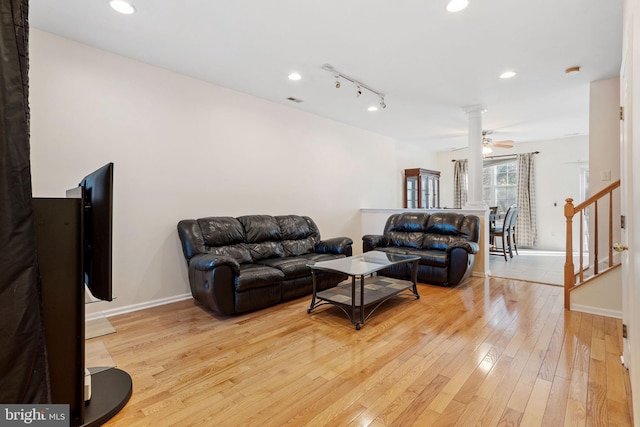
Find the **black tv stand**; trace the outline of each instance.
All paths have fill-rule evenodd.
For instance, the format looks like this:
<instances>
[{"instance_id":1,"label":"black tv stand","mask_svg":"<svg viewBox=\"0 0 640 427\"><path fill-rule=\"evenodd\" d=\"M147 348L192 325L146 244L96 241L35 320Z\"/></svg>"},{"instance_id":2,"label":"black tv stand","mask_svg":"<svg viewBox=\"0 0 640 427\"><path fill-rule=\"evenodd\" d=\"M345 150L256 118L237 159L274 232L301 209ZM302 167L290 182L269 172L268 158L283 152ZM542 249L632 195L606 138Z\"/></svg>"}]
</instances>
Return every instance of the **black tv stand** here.
<instances>
[{"instance_id":1,"label":"black tv stand","mask_svg":"<svg viewBox=\"0 0 640 427\"><path fill-rule=\"evenodd\" d=\"M117 414L129 400L132 392L132 380L128 373L116 368L94 370L92 377L92 398L86 404L84 398L85 350L85 290L82 270L83 252L82 245L83 239L82 224L84 211L81 198L33 198L33 205L36 227L36 247L42 286L43 313L51 389L52 404L70 404L70 425L75 426L98 426Z\"/></svg>"},{"instance_id":2,"label":"black tv stand","mask_svg":"<svg viewBox=\"0 0 640 427\"><path fill-rule=\"evenodd\" d=\"M92 394L91 399L85 403L84 414L84 424L81 426L99 426L117 414L125 405L128 401L132 393L132 379L128 373L117 368L88 368L91 374Z\"/></svg>"}]
</instances>

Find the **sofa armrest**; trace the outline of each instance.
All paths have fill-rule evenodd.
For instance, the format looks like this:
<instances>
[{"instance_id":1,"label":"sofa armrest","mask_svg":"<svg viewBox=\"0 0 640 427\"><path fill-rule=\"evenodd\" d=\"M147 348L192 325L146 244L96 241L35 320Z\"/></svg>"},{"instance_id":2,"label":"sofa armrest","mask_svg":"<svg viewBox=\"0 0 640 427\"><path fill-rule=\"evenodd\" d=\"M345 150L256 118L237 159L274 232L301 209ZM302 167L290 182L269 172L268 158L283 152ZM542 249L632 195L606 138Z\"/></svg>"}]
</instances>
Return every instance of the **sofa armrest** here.
<instances>
[{"instance_id":1,"label":"sofa armrest","mask_svg":"<svg viewBox=\"0 0 640 427\"><path fill-rule=\"evenodd\" d=\"M383 247L388 246L388 240L382 235L365 235L362 237L363 243L363 252L366 252L374 250L378 247Z\"/></svg>"},{"instance_id":2,"label":"sofa armrest","mask_svg":"<svg viewBox=\"0 0 640 427\"><path fill-rule=\"evenodd\" d=\"M345 237L338 237L321 241L316 244L314 252L318 253L337 254L342 254L347 256L351 256L352 252L352 246L353 242L351 238Z\"/></svg>"},{"instance_id":3,"label":"sofa armrest","mask_svg":"<svg viewBox=\"0 0 640 427\"><path fill-rule=\"evenodd\" d=\"M190 260L188 272L189 278L189 282L192 295L197 301L213 311L221 315L230 315L235 313L235 283L238 279L240 271L238 262L231 257L208 254L201 254L195 256Z\"/></svg>"},{"instance_id":4,"label":"sofa armrest","mask_svg":"<svg viewBox=\"0 0 640 427\"><path fill-rule=\"evenodd\" d=\"M457 248L461 248L464 249L470 254L475 254L479 252L479 247L478 243L474 242L464 241L457 241L448 246L447 251L449 254L453 249Z\"/></svg>"},{"instance_id":5,"label":"sofa armrest","mask_svg":"<svg viewBox=\"0 0 640 427\"><path fill-rule=\"evenodd\" d=\"M193 257L190 261L189 265L190 267L200 271L206 271L214 269L221 266L229 266L237 276L240 272L240 267L238 262L233 258L226 256L207 254L201 254Z\"/></svg>"}]
</instances>

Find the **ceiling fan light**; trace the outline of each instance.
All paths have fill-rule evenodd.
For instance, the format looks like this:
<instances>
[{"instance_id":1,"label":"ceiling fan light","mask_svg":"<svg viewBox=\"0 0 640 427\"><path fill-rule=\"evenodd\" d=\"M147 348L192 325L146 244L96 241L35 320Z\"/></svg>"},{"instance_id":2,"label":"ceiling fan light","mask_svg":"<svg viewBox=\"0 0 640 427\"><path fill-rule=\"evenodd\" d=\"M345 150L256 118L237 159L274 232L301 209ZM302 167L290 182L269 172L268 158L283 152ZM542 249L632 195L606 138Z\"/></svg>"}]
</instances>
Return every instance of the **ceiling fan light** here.
<instances>
[{"instance_id":1,"label":"ceiling fan light","mask_svg":"<svg viewBox=\"0 0 640 427\"><path fill-rule=\"evenodd\" d=\"M488 146L483 144L482 150L482 154L484 155L492 153L492 149Z\"/></svg>"},{"instance_id":2,"label":"ceiling fan light","mask_svg":"<svg viewBox=\"0 0 640 427\"><path fill-rule=\"evenodd\" d=\"M468 0L451 0L447 3L446 10L449 12L453 13L458 12L466 8L469 4Z\"/></svg>"},{"instance_id":3,"label":"ceiling fan light","mask_svg":"<svg viewBox=\"0 0 640 427\"><path fill-rule=\"evenodd\" d=\"M300 78L302 78L300 74L296 72L292 72L292 73L288 75L288 78L293 81L297 81L302 79Z\"/></svg>"}]
</instances>

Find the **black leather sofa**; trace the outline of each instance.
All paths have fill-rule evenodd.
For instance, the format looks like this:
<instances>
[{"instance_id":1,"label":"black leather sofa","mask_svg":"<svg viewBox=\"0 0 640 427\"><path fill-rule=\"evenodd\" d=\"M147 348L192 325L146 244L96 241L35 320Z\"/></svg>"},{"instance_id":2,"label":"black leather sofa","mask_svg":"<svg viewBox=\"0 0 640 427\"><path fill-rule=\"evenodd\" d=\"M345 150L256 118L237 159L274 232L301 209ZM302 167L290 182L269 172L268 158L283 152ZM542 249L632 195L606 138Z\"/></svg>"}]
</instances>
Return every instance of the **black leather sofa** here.
<instances>
[{"instance_id":1,"label":"black leather sofa","mask_svg":"<svg viewBox=\"0 0 640 427\"><path fill-rule=\"evenodd\" d=\"M289 215L283 216L252 215L235 218L231 217L213 217L181 220L177 227L188 269L189 282L193 298L218 314L229 315L259 309L312 293L312 273L307 264L314 261L323 261L352 255L352 239L345 237L321 240L318 228L312 219L306 216ZM347 276L322 272L316 276L318 290L334 287Z\"/></svg>"},{"instance_id":2,"label":"black leather sofa","mask_svg":"<svg viewBox=\"0 0 640 427\"><path fill-rule=\"evenodd\" d=\"M393 253L416 255L420 256L417 278L419 282L447 286L455 286L470 276L473 269L475 255L479 250L480 219L476 216L445 212L435 213L404 213L391 215L387 221L382 235L363 235L363 252L374 250ZM382 270L379 274L386 276L411 280L410 264L402 264Z\"/></svg>"}]
</instances>

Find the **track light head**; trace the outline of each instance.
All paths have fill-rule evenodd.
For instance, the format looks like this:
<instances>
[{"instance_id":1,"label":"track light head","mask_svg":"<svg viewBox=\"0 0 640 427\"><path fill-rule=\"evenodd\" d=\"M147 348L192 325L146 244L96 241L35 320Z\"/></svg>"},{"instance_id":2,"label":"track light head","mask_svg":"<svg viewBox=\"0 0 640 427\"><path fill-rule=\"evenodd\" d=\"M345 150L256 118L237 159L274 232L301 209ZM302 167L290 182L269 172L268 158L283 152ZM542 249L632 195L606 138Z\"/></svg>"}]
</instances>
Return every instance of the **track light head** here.
<instances>
[{"instance_id":1,"label":"track light head","mask_svg":"<svg viewBox=\"0 0 640 427\"><path fill-rule=\"evenodd\" d=\"M361 97L361 96L365 90L378 97L379 99L379 105L383 110L386 106L384 99L384 94L357 80L347 75L340 72L333 67L329 64L324 64L321 68L326 71L330 72L334 78L334 85L337 90L341 87L341 80L344 80L356 86L356 97ZM371 108L369 111L373 111Z\"/></svg>"}]
</instances>

